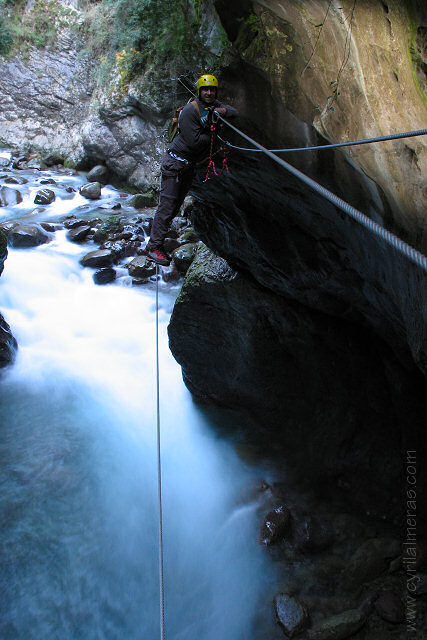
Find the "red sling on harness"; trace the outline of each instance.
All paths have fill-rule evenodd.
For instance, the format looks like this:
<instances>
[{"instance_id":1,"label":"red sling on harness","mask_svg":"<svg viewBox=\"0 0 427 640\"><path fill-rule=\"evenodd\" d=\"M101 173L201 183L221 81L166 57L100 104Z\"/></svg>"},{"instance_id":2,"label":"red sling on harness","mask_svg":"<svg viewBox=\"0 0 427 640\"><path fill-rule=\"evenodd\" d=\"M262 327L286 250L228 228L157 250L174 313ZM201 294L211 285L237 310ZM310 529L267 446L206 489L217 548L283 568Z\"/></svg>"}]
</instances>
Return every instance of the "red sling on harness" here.
<instances>
[{"instance_id":1,"label":"red sling on harness","mask_svg":"<svg viewBox=\"0 0 427 640\"><path fill-rule=\"evenodd\" d=\"M221 147L220 151L223 150L223 161L221 170L219 172L216 170L215 163L213 159L213 151L214 139L216 130L216 126L214 122L210 126L211 134L210 153L209 158L209 162L204 182L206 182L210 179L210 175L211 167L215 176L220 176L225 169L229 173L227 158L225 147Z\"/></svg>"}]
</instances>

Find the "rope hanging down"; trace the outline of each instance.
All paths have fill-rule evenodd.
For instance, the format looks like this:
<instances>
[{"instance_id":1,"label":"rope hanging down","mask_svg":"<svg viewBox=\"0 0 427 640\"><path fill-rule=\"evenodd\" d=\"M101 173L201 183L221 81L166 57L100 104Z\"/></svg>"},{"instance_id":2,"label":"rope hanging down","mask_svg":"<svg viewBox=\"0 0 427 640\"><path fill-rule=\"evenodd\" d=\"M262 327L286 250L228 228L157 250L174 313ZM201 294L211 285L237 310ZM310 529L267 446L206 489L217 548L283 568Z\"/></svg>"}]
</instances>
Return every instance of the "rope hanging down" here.
<instances>
[{"instance_id":1,"label":"rope hanging down","mask_svg":"<svg viewBox=\"0 0 427 640\"><path fill-rule=\"evenodd\" d=\"M277 156L271 151L267 149L251 138L219 115L218 117L229 127L292 174L301 180L311 188L333 204L338 207L359 223L367 228L380 237L403 254L420 267L427 272L427 259L424 255L378 224L364 214L294 167Z\"/></svg>"},{"instance_id":2,"label":"rope hanging down","mask_svg":"<svg viewBox=\"0 0 427 640\"><path fill-rule=\"evenodd\" d=\"M165 606L164 583L163 541L163 524L162 491L161 456L160 423L160 382L159 359L159 291L158 293L159 268L156 262L156 355L156 404L157 426L157 460L158 482L158 505L159 525L158 536L159 558L159 578L160 600L160 636L161 640L165 640Z\"/></svg>"}]
</instances>

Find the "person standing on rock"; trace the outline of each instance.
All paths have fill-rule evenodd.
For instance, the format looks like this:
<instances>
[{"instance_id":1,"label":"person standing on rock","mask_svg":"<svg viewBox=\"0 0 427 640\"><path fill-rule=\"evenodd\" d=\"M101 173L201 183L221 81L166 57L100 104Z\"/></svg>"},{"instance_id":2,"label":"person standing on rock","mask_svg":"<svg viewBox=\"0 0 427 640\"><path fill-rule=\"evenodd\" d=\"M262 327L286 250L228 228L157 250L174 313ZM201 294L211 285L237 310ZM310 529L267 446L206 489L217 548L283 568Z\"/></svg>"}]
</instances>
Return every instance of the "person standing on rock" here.
<instances>
[{"instance_id":1,"label":"person standing on rock","mask_svg":"<svg viewBox=\"0 0 427 640\"><path fill-rule=\"evenodd\" d=\"M195 172L195 165L209 154L211 139L211 131L212 113L216 112L224 118L234 118L238 113L233 107L223 104L217 100L218 81L212 74L204 74L197 80L197 91L198 97L183 108L179 116L178 127L178 134L173 140L162 159L161 172L161 187L159 203L154 218L149 242L146 248L146 254L148 258L161 265L165 266L169 265L170 260L163 248L163 243L173 218L177 215L184 200L191 186Z\"/></svg>"}]
</instances>

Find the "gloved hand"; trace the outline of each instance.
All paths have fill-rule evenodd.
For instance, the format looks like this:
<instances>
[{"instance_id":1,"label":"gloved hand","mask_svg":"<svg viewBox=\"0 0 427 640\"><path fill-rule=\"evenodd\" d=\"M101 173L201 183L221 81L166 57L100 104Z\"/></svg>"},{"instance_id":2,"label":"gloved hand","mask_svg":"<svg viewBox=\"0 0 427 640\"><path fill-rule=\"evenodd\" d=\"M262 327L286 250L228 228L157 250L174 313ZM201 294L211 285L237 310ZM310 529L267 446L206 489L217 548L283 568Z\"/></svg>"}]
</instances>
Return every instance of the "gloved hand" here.
<instances>
[{"instance_id":1,"label":"gloved hand","mask_svg":"<svg viewBox=\"0 0 427 640\"><path fill-rule=\"evenodd\" d=\"M201 114L200 120L201 126L205 128L209 126L211 122L212 118L212 109L208 108L204 108Z\"/></svg>"}]
</instances>

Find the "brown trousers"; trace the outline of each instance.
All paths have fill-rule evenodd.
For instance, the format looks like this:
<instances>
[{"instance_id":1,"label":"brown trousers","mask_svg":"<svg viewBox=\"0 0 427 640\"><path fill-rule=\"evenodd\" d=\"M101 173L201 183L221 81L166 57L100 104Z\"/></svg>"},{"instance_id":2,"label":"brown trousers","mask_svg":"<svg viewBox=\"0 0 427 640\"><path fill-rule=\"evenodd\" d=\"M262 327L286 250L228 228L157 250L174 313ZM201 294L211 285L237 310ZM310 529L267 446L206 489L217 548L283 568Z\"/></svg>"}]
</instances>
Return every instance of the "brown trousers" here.
<instances>
[{"instance_id":1,"label":"brown trousers","mask_svg":"<svg viewBox=\"0 0 427 640\"><path fill-rule=\"evenodd\" d=\"M166 152L162 159L161 171L162 175L161 180L161 187L159 203L153 221L150 238L150 246L158 249L162 249L164 240L167 234L170 224L175 216L179 213L180 208L191 186L194 175L194 169L193 165L184 163L173 158Z\"/></svg>"}]
</instances>

